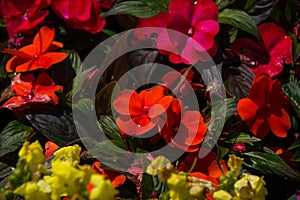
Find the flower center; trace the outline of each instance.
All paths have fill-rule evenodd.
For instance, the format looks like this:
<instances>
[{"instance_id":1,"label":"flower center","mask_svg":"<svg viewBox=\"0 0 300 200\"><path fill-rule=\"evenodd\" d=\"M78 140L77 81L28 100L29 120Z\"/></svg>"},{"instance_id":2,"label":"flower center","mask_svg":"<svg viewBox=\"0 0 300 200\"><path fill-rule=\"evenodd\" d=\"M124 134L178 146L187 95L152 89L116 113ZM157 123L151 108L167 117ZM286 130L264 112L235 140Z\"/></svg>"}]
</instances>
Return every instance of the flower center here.
<instances>
[{"instance_id":1,"label":"flower center","mask_svg":"<svg viewBox=\"0 0 300 200\"><path fill-rule=\"evenodd\" d=\"M194 32L194 28L191 26L188 30L188 36L191 36L189 37L193 36Z\"/></svg>"}]
</instances>

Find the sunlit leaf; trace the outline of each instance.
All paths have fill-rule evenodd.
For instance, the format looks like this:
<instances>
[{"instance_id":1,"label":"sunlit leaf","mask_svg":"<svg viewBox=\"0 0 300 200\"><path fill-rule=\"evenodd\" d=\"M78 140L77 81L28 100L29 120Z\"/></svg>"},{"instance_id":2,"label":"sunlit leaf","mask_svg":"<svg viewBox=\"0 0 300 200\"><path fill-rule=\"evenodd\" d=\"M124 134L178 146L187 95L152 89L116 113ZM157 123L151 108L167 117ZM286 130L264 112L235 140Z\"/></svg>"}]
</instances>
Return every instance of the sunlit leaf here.
<instances>
[{"instance_id":1,"label":"sunlit leaf","mask_svg":"<svg viewBox=\"0 0 300 200\"><path fill-rule=\"evenodd\" d=\"M260 38L260 34L258 30L257 26L255 23L247 13L241 10L235 9L224 9L223 11L219 13L219 15L218 22L222 24L227 24L235 27L239 29L249 33L258 38Z\"/></svg>"}]
</instances>

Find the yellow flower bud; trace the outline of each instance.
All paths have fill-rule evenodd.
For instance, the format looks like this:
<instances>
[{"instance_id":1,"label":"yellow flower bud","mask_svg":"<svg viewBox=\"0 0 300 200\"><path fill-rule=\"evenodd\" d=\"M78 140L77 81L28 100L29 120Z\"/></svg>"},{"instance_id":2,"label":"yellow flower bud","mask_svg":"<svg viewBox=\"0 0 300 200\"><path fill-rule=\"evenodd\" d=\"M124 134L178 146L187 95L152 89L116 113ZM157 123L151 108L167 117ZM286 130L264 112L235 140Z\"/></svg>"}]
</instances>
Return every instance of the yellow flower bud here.
<instances>
[{"instance_id":1,"label":"yellow flower bud","mask_svg":"<svg viewBox=\"0 0 300 200\"><path fill-rule=\"evenodd\" d=\"M232 197L227 191L223 190L219 190L215 192L214 191L213 196L214 200L231 200L232 198Z\"/></svg>"}]
</instances>

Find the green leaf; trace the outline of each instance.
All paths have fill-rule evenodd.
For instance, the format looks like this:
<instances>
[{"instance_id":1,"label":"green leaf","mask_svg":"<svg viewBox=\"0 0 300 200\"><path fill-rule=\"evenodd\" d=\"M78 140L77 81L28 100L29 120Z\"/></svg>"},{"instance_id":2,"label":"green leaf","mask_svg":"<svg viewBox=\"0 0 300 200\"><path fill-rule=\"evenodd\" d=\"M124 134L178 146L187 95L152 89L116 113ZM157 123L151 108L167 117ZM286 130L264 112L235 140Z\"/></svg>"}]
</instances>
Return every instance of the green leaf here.
<instances>
[{"instance_id":1,"label":"green leaf","mask_svg":"<svg viewBox=\"0 0 300 200\"><path fill-rule=\"evenodd\" d=\"M75 141L79 139L79 137L77 134L73 118L71 113L68 113L64 111L56 110L56 114L27 114L26 117L27 119L32 125L36 129L47 138L55 143L60 146L64 146Z\"/></svg>"},{"instance_id":2,"label":"green leaf","mask_svg":"<svg viewBox=\"0 0 300 200\"><path fill-rule=\"evenodd\" d=\"M132 15L139 18L149 18L154 16L160 13L168 11L168 7L170 0L150 0L152 1L146 0L131 0L127 1L124 1L117 4L109 11L103 16L106 17L112 15L123 14L127 14Z\"/></svg>"},{"instance_id":3,"label":"green leaf","mask_svg":"<svg viewBox=\"0 0 300 200\"><path fill-rule=\"evenodd\" d=\"M116 81L112 81L101 89L96 95L95 100L95 104L97 116L107 115L111 115L111 102L112 98L111 98L114 91L115 89L115 93L116 95L119 91L119 88Z\"/></svg>"},{"instance_id":4,"label":"green leaf","mask_svg":"<svg viewBox=\"0 0 300 200\"><path fill-rule=\"evenodd\" d=\"M300 87L299 83L293 82L292 82L282 85L282 89L283 91L287 96L290 103L294 109L299 119L300 117Z\"/></svg>"},{"instance_id":5,"label":"green leaf","mask_svg":"<svg viewBox=\"0 0 300 200\"><path fill-rule=\"evenodd\" d=\"M249 15L253 20L256 24L259 24L268 18L271 14L273 10L273 9L279 1L280 0L248 0L246 4L245 10L246 10Z\"/></svg>"},{"instance_id":6,"label":"green leaf","mask_svg":"<svg viewBox=\"0 0 300 200\"><path fill-rule=\"evenodd\" d=\"M250 16L245 12L241 10L235 9L224 9L223 11L219 13L219 15L218 22L221 24L226 24L231 25L239 29L249 33L256 37L256 38L260 38L261 37L259 32L257 26Z\"/></svg>"},{"instance_id":7,"label":"green leaf","mask_svg":"<svg viewBox=\"0 0 300 200\"><path fill-rule=\"evenodd\" d=\"M14 120L9 123L3 130L0 135L0 157L2 157L9 153L13 152L21 147L25 141L30 135L32 130L32 127L25 125L20 122L16 120Z\"/></svg>"},{"instance_id":8,"label":"green leaf","mask_svg":"<svg viewBox=\"0 0 300 200\"><path fill-rule=\"evenodd\" d=\"M76 74L80 74L82 71L82 62L77 52L73 50L66 50L63 52L66 52L68 56L69 63L68 64L73 68L76 73Z\"/></svg>"},{"instance_id":9,"label":"green leaf","mask_svg":"<svg viewBox=\"0 0 300 200\"><path fill-rule=\"evenodd\" d=\"M146 173L143 173L141 185L142 186L141 190L142 188L142 199L150 199L152 193L154 189L153 176Z\"/></svg>"},{"instance_id":10,"label":"green leaf","mask_svg":"<svg viewBox=\"0 0 300 200\"><path fill-rule=\"evenodd\" d=\"M297 150L291 159L291 161L296 162L300 162L300 150L298 150L298 152Z\"/></svg>"},{"instance_id":11,"label":"green leaf","mask_svg":"<svg viewBox=\"0 0 300 200\"><path fill-rule=\"evenodd\" d=\"M120 134L120 133L116 125L116 123L113 117L109 117L107 116L103 118L99 120L99 122L103 132L108 135L111 139L116 140L122 140Z\"/></svg>"},{"instance_id":12,"label":"green leaf","mask_svg":"<svg viewBox=\"0 0 300 200\"><path fill-rule=\"evenodd\" d=\"M92 119L92 117L91 115L95 114L94 113L94 101L92 99L86 98L82 98L84 99L80 99L76 104L73 104L74 108L76 108L80 110L82 112L88 117L91 119Z\"/></svg>"},{"instance_id":13,"label":"green leaf","mask_svg":"<svg viewBox=\"0 0 300 200\"><path fill-rule=\"evenodd\" d=\"M217 161L220 161L223 157L227 155L227 153L231 150L229 148L221 147L222 146L217 146Z\"/></svg>"},{"instance_id":14,"label":"green leaf","mask_svg":"<svg viewBox=\"0 0 300 200\"><path fill-rule=\"evenodd\" d=\"M243 154L244 156L249 158L251 162L252 163L247 163L247 159L246 158L244 164L247 166L257 170L264 174L268 175L272 175L275 174L280 177L283 178L287 178L294 181L300 182L300 175L295 171L288 165L276 154L270 150L271 151L265 152L257 152L259 151L248 152Z\"/></svg>"},{"instance_id":15,"label":"green leaf","mask_svg":"<svg viewBox=\"0 0 300 200\"><path fill-rule=\"evenodd\" d=\"M252 144L252 143L259 142L262 140L260 139L245 133L238 133L240 134L236 137L226 138L228 139L224 140L225 143L229 143L231 144L240 142Z\"/></svg>"}]
</instances>

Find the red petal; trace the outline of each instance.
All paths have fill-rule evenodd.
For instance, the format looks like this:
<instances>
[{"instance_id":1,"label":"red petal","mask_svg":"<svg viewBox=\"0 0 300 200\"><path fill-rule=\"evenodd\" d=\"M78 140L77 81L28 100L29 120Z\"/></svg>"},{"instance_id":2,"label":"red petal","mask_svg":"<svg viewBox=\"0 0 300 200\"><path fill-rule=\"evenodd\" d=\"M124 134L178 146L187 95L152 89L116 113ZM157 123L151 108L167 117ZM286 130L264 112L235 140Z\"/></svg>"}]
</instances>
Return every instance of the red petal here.
<instances>
[{"instance_id":1,"label":"red petal","mask_svg":"<svg viewBox=\"0 0 300 200\"><path fill-rule=\"evenodd\" d=\"M25 75L17 74L19 75L15 76L11 83L11 87L13 92L18 95L23 96L27 96L31 95L33 87L33 84L34 78L33 74L29 74Z\"/></svg>"},{"instance_id":2,"label":"red petal","mask_svg":"<svg viewBox=\"0 0 300 200\"><path fill-rule=\"evenodd\" d=\"M289 116L287 112L283 109L281 109L281 111L280 115L275 115L274 113L270 114L270 115L267 119L271 129L274 134L278 137L279 137L283 138L287 136L287 129L288 131L291 127L290 117Z\"/></svg>"},{"instance_id":3,"label":"red petal","mask_svg":"<svg viewBox=\"0 0 300 200\"><path fill-rule=\"evenodd\" d=\"M34 47L35 46L37 54L41 54L47 51L47 50L50 46L53 40L54 40L54 36L55 34L54 30L49 28L50 27L45 26L44 27L43 26L34 38L33 43Z\"/></svg>"},{"instance_id":4,"label":"red petal","mask_svg":"<svg viewBox=\"0 0 300 200\"><path fill-rule=\"evenodd\" d=\"M212 36L216 36L219 31L219 25L217 21L211 20L204 20L199 22L194 25L195 31L203 32L208 34Z\"/></svg>"},{"instance_id":5,"label":"red petal","mask_svg":"<svg viewBox=\"0 0 300 200\"><path fill-rule=\"evenodd\" d=\"M45 143L45 154L46 158L47 158L53 155L54 152L58 149L59 149L59 146L53 142L49 141Z\"/></svg>"},{"instance_id":6,"label":"red petal","mask_svg":"<svg viewBox=\"0 0 300 200\"><path fill-rule=\"evenodd\" d=\"M7 108L11 110L13 110L15 108L19 107L24 104L26 103L22 97L20 96L15 96L11 98L4 103L1 107Z\"/></svg>"},{"instance_id":7,"label":"red petal","mask_svg":"<svg viewBox=\"0 0 300 200\"><path fill-rule=\"evenodd\" d=\"M142 115L143 113L143 105L141 100L139 96L135 91L131 90L127 90L125 91L120 93L118 97L114 100L113 105L114 109L119 113L123 115Z\"/></svg>"},{"instance_id":8,"label":"red petal","mask_svg":"<svg viewBox=\"0 0 300 200\"><path fill-rule=\"evenodd\" d=\"M257 110L258 110L258 106L250 99L248 98L244 98L240 100L237 105L237 109L238 113L243 121L245 121L249 126L249 122L255 119Z\"/></svg>"},{"instance_id":9,"label":"red petal","mask_svg":"<svg viewBox=\"0 0 300 200\"><path fill-rule=\"evenodd\" d=\"M149 131L155 127L156 125L151 122L147 123L149 125L143 126L138 126L133 120L133 119L128 119L130 120L125 121L120 117L119 116L116 120L117 125L120 130L123 134L130 135L141 135ZM139 120L137 119L135 119L135 120ZM140 119L142 118L138 118Z\"/></svg>"},{"instance_id":10,"label":"red petal","mask_svg":"<svg viewBox=\"0 0 300 200\"><path fill-rule=\"evenodd\" d=\"M184 20L185 18L185 21L190 22L186 25L190 24L190 23L192 19L192 14L194 11L194 1L190 0L172 0L169 5L168 10L171 16L172 15L181 15ZM177 26L181 24L183 24L182 23L174 21L174 27L177 23Z\"/></svg>"},{"instance_id":11,"label":"red petal","mask_svg":"<svg viewBox=\"0 0 300 200\"><path fill-rule=\"evenodd\" d=\"M284 29L279 27L274 23L263 23L258 27L259 31L260 32L263 39L264 43L269 51L270 51L285 37L286 33Z\"/></svg>"},{"instance_id":12,"label":"red petal","mask_svg":"<svg viewBox=\"0 0 300 200\"><path fill-rule=\"evenodd\" d=\"M149 109L149 116L150 118L154 118L166 112L167 109L171 103L173 99L174 98L170 96L166 96L164 97L155 104Z\"/></svg>"},{"instance_id":13,"label":"red petal","mask_svg":"<svg viewBox=\"0 0 300 200\"><path fill-rule=\"evenodd\" d=\"M121 186L126 180L126 176L124 175L120 175L116 177L112 182L112 184L115 188Z\"/></svg>"},{"instance_id":14,"label":"red petal","mask_svg":"<svg viewBox=\"0 0 300 200\"><path fill-rule=\"evenodd\" d=\"M251 130L255 136L256 136L261 139L265 138L269 132L270 130L270 128L266 119L265 118L261 118L257 117L257 118L252 125L250 125Z\"/></svg>"},{"instance_id":15,"label":"red petal","mask_svg":"<svg viewBox=\"0 0 300 200\"><path fill-rule=\"evenodd\" d=\"M11 54L20 58L25 59L23 60L28 60L32 59L32 57L29 53L28 55L27 53L20 50L9 49L5 49L1 52Z\"/></svg>"},{"instance_id":16,"label":"red petal","mask_svg":"<svg viewBox=\"0 0 300 200\"><path fill-rule=\"evenodd\" d=\"M200 21L211 19L217 21L218 17L218 10L217 6L214 2L210 1L204 1L202 2L198 1L197 5L196 5L194 10L192 24L195 24Z\"/></svg>"},{"instance_id":17,"label":"red petal","mask_svg":"<svg viewBox=\"0 0 300 200\"><path fill-rule=\"evenodd\" d=\"M268 75L263 75L265 74L257 76L256 76L252 83L252 85L249 92L249 97L257 106L261 107L266 104L267 100L268 102L268 97L270 93L271 84L272 80Z\"/></svg>"},{"instance_id":18,"label":"red petal","mask_svg":"<svg viewBox=\"0 0 300 200\"><path fill-rule=\"evenodd\" d=\"M227 171L228 171L226 163L224 160L220 160L218 164L216 160L214 160L210 165L208 168L209 174L209 176L215 178L215 179L219 179L223 174L223 172L221 171L223 170L225 175ZM220 166L221 164L222 168L223 169L221 170Z\"/></svg>"},{"instance_id":19,"label":"red petal","mask_svg":"<svg viewBox=\"0 0 300 200\"><path fill-rule=\"evenodd\" d=\"M164 95L163 92L164 94L164 88L161 86L156 86L152 88L148 91L147 89L144 94L141 94L142 100L144 104L144 106L149 106L149 107L153 105L159 101Z\"/></svg>"}]
</instances>

